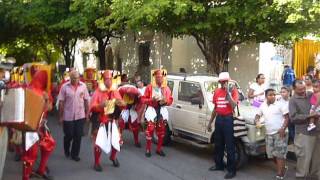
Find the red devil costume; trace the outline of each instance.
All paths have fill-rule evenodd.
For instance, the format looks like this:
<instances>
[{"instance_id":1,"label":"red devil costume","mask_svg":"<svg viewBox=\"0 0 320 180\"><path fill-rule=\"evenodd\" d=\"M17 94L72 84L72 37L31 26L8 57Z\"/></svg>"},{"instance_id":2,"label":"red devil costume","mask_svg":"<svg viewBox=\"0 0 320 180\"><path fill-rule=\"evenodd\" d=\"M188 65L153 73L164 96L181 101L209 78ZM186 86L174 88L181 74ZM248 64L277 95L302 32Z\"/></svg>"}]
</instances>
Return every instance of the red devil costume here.
<instances>
[{"instance_id":1,"label":"red devil costume","mask_svg":"<svg viewBox=\"0 0 320 180\"><path fill-rule=\"evenodd\" d=\"M92 68L87 68L84 73L84 75L83 80L85 84L86 84L90 95L95 91L98 86L97 80L96 80L95 76L96 70Z\"/></svg>"},{"instance_id":2,"label":"red devil costume","mask_svg":"<svg viewBox=\"0 0 320 180\"><path fill-rule=\"evenodd\" d=\"M118 90L127 105L125 109L122 110L120 115L119 122L120 131L121 135L126 126L126 122L127 124L128 122L129 128L133 133L135 146L137 147L141 147L141 145L139 142L138 135L139 137L139 131L141 124L138 112L142 112L138 110L144 107L141 105L143 104L139 103L139 97L141 96L138 90L135 86L128 84L126 84L118 88Z\"/></svg>"},{"instance_id":3,"label":"red devil costume","mask_svg":"<svg viewBox=\"0 0 320 180\"><path fill-rule=\"evenodd\" d=\"M97 141L99 135L100 129L106 128L106 130L109 129L107 134L108 138L102 140L106 142L113 138L113 135L117 135L119 138L116 143L118 144L118 149L115 148L114 144L112 144L111 151L110 159L115 167L119 167L119 163L116 157L117 151L121 150L119 145L120 137L118 130L118 128L114 126L115 121L116 117L115 118L116 113L120 114L116 107L114 114L106 114L105 111L106 101L116 100L118 101L122 101L122 97L118 91L112 89L112 80L113 76L112 71L106 70L103 75L104 84L100 84L94 93L91 100L90 110L92 113L91 119L92 123L92 134L94 145L94 156L95 160L94 169L97 171L102 171L102 168L100 164L100 157L103 149L107 153L105 149L98 144ZM111 146L111 142L109 145Z\"/></svg>"},{"instance_id":4,"label":"red devil costume","mask_svg":"<svg viewBox=\"0 0 320 180\"><path fill-rule=\"evenodd\" d=\"M38 170L33 175L48 179L52 179L52 177L46 175L47 163L50 155L55 147L55 142L50 134L46 125L46 120L47 113L52 107L52 98L49 91L48 94L46 91L48 76L46 71L37 71L34 76L31 82L27 88L31 89L35 92L44 97L46 104L44 111L44 118L39 128L39 132L38 132L40 140L36 143L31 146L28 150L24 150L22 159L23 161L23 180L28 180L32 173L32 169L35 162L37 158L38 148L40 146L41 156L40 164ZM28 132L26 132L25 135L26 137Z\"/></svg>"},{"instance_id":5,"label":"red devil costume","mask_svg":"<svg viewBox=\"0 0 320 180\"><path fill-rule=\"evenodd\" d=\"M162 70L156 70L153 75L156 82L154 86L151 84L146 87L145 93L142 99L142 103L146 104L147 108L145 113L145 117L147 125L145 133L146 133L146 156L149 157L151 156L151 144L152 137L155 128L158 137L158 141L156 153L161 156L166 156L162 150L162 146L166 128L168 117L168 112L165 106L169 106L172 104L173 100L169 87L162 85L164 84L163 79L165 75Z\"/></svg>"}]
</instances>

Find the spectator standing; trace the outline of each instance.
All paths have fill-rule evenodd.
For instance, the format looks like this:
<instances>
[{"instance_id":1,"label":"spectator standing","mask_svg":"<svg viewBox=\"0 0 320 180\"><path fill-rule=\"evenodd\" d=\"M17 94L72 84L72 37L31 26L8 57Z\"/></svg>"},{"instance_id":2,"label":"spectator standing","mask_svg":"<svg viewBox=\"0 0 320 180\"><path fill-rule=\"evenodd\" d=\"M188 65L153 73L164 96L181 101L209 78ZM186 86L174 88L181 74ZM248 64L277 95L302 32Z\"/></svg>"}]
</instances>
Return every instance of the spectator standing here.
<instances>
[{"instance_id":1,"label":"spectator standing","mask_svg":"<svg viewBox=\"0 0 320 180\"><path fill-rule=\"evenodd\" d=\"M310 111L311 107L310 101L312 93L306 91L306 86L304 82L300 80L298 80L293 83L294 94L289 101L289 116L291 121L295 124L296 128L295 141L294 139L296 157L297 157L296 173L296 177L305 179L311 176L317 176L318 179L320 179L320 158L319 154L320 150L320 131L316 131L308 132L307 128L310 118L318 118L319 116L318 114L314 114L310 115Z\"/></svg>"},{"instance_id":2,"label":"spectator standing","mask_svg":"<svg viewBox=\"0 0 320 180\"><path fill-rule=\"evenodd\" d=\"M283 86L280 91L281 97L278 101L284 106L288 108L289 108L289 102L291 91L290 87L284 86ZM294 140L295 131L295 127L293 123L289 120L288 124L289 138L288 142L293 142Z\"/></svg>"},{"instance_id":3,"label":"spectator standing","mask_svg":"<svg viewBox=\"0 0 320 180\"><path fill-rule=\"evenodd\" d=\"M225 167L223 160L225 149L226 147L227 157L227 168L228 172L224 178L227 179L231 179L236 176L235 146L234 132L233 121L233 111L238 101L238 97L239 97L237 89L234 86L230 93L229 91L228 84L230 77L228 72L223 72L219 74L219 83L221 84L221 88L217 88L214 93L213 100L214 108L215 108L212 114L207 128L209 132L212 130L211 128L213 120L215 119L215 130L214 134L215 150L216 154L215 155L215 166L213 166L208 170L213 171L223 171Z\"/></svg>"},{"instance_id":4,"label":"spectator standing","mask_svg":"<svg viewBox=\"0 0 320 180\"><path fill-rule=\"evenodd\" d=\"M83 132L83 128L85 120L89 120L88 116L89 106L88 102L89 98L89 94L86 85L82 82L79 81L80 77L79 73L74 70L70 72L70 81L65 83L61 88L58 96L59 106L59 121L63 124L64 140L64 153L67 158L71 156L71 160L72 159L76 161L80 161L79 154L80 152L81 140ZM71 153L70 150L70 145L71 147Z\"/></svg>"},{"instance_id":5,"label":"spectator standing","mask_svg":"<svg viewBox=\"0 0 320 180\"><path fill-rule=\"evenodd\" d=\"M284 67L284 71L282 75L283 85L284 86L286 86L291 87L293 82L294 82L295 78L295 74L293 70L289 65L285 65Z\"/></svg>"},{"instance_id":6,"label":"spectator standing","mask_svg":"<svg viewBox=\"0 0 320 180\"><path fill-rule=\"evenodd\" d=\"M305 87L306 85L306 91L309 92L313 92L313 86L312 82L313 80L313 76L312 75L308 75L304 77Z\"/></svg>"},{"instance_id":7,"label":"spectator standing","mask_svg":"<svg viewBox=\"0 0 320 180\"><path fill-rule=\"evenodd\" d=\"M264 74L258 74L256 78L256 82L251 84L249 88L248 97L250 99L251 103L253 106L258 107L261 105L265 98L264 94L265 90L265 78Z\"/></svg>"},{"instance_id":8,"label":"spectator standing","mask_svg":"<svg viewBox=\"0 0 320 180\"><path fill-rule=\"evenodd\" d=\"M267 89L265 92L266 100L259 108L258 114L256 115L255 120L256 123L259 124L260 117L264 117L265 126L266 130L266 149L268 158L273 159L277 167L277 174L276 179L284 179L285 173L285 161L287 152L288 140L288 136L286 131L288 124L288 106L284 106L280 101L276 101L276 94L274 89Z\"/></svg>"}]
</instances>

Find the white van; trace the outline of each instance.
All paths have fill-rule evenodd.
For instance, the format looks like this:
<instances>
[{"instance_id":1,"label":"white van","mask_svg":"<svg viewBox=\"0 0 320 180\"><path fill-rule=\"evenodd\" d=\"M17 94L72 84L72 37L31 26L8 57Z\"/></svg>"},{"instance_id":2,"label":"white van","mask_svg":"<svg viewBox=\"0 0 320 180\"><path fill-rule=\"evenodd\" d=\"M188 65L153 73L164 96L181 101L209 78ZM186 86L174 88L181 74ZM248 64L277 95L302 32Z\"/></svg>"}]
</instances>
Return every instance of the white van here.
<instances>
[{"instance_id":1,"label":"white van","mask_svg":"<svg viewBox=\"0 0 320 180\"><path fill-rule=\"evenodd\" d=\"M171 90L174 100L172 106L168 106L169 116L168 125L166 135L164 140L164 144L170 143L172 139L185 141L200 146L206 146L214 144L214 126L211 132L208 132L206 128L209 122L211 114L214 108L214 106L212 102L213 92L218 86L218 77L205 75L170 74L167 76L168 84ZM238 168L244 165L248 159L248 155L256 156L265 154L265 131L264 127L258 129L254 124L254 119L257 109L250 106L237 82L232 80L229 83L229 87L236 86L239 92L241 104L239 104L240 114L245 120L248 131L247 135L236 140L236 154L237 166ZM154 138L155 142L157 140L155 136Z\"/></svg>"}]
</instances>

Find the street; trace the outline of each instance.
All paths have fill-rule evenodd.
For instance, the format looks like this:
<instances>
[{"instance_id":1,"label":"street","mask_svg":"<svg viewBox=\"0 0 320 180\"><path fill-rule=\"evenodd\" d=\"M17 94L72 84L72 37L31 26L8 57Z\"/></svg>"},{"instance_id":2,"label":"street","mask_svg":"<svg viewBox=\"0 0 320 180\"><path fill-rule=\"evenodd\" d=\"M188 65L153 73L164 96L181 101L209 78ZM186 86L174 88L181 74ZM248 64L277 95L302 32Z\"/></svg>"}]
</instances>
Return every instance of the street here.
<instances>
[{"instance_id":1,"label":"street","mask_svg":"<svg viewBox=\"0 0 320 180\"><path fill-rule=\"evenodd\" d=\"M136 148L133 144L133 139L132 134L126 131L124 137L124 144L118 157L120 164L119 168L113 167L111 162L108 157L104 154L102 160L103 172L97 172L93 170L93 162L92 143L89 137L85 136L82 141L81 152L80 157L82 161L76 162L65 158L63 151L63 133L55 117L49 116L49 126L57 142L57 146L49 161L50 174L57 180L96 180L100 179L119 180L210 180L218 180L223 179L225 173L221 172L212 172L207 170L213 163L212 150L208 149L203 149L185 144L174 142L173 141L169 147L165 147L164 150L167 156L163 157L157 156L153 150L151 158L146 158L144 154L145 141L143 133L140 133L142 148ZM261 157L250 158L248 165L238 171L235 180L258 180L256 179L267 180L274 179L275 175L275 166L270 162ZM8 152L4 173L3 180L16 180L21 179L22 168L22 162L15 162L13 153ZM288 162L289 170L285 179L294 179L294 162ZM155 145L152 146L155 150Z\"/></svg>"}]
</instances>

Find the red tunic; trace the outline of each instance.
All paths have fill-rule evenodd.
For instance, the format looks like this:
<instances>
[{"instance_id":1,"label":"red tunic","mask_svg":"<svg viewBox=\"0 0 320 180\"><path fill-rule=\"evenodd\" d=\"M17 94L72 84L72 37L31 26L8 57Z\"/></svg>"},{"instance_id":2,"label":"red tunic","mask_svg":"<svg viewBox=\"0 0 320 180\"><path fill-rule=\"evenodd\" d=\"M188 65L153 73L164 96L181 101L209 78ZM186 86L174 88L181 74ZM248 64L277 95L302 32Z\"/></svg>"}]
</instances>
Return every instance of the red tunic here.
<instances>
[{"instance_id":1,"label":"red tunic","mask_svg":"<svg viewBox=\"0 0 320 180\"><path fill-rule=\"evenodd\" d=\"M145 94L141 97L141 101L143 104L147 104L149 106L153 106L151 107L157 108L159 105L157 101L153 101L152 96L152 92L153 88L151 84L146 87ZM167 106L169 106L171 105L173 101L173 97L172 97L170 88L168 87L161 87L161 90L162 96L166 98Z\"/></svg>"},{"instance_id":2,"label":"red tunic","mask_svg":"<svg viewBox=\"0 0 320 180\"><path fill-rule=\"evenodd\" d=\"M92 97L90 107L90 111L93 112L98 112L99 114L99 119L101 123L107 123L108 121L108 116L104 114L104 108L101 108L100 105L101 103L106 101L107 100L115 99L122 100L122 98L119 92L116 90L101 91L99 88L97 88Z\"/></svg>"}]
</instances>

